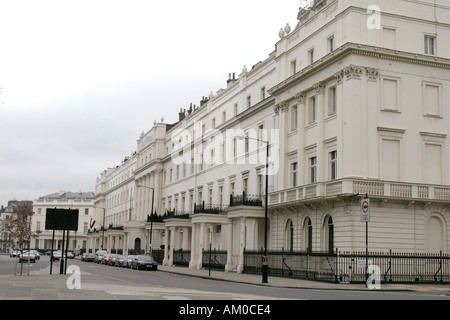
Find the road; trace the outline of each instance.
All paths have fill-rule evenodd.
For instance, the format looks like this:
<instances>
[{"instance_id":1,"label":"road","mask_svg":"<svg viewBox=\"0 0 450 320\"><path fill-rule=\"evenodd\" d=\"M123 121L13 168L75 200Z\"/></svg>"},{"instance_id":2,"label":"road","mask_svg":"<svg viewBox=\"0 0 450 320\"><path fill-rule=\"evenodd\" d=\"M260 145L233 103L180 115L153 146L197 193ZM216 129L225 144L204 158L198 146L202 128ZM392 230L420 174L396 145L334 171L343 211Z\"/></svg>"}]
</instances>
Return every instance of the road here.
<instances>
[{"instance_id":1,"label":"road","mask_svg":"<svg viewBox=\"0 0 450 320\"><path fill-rule=\"evenodd\" d=\"M81 283L84 290L102 290L108 293L131 298L140 296L150 300L154 299L169 300L291 300L387 300L450 300L450 296L439 292L414 292L392 291L362 291L305 289L285 288L245 284L209 279L198 278L161 271L141 271L83 262L77 259L69 261L69 265L75 265L79 267L81 272ZM15 266L15 259L0 254L0 275L9 275L14 274ZM30 264L31 272L41 272L41 274L49 274L49 257L43 256L40 261ZM54 275L59 273L59 266L57 262L53 266ZM89 279L101 279L101 283L93 281L83 281L89 274ZM22 274L26 274L28 270L27 264L23 264ZM20 274L20 264L17 264L16 273Z\"/></svg>"}]
</instances>

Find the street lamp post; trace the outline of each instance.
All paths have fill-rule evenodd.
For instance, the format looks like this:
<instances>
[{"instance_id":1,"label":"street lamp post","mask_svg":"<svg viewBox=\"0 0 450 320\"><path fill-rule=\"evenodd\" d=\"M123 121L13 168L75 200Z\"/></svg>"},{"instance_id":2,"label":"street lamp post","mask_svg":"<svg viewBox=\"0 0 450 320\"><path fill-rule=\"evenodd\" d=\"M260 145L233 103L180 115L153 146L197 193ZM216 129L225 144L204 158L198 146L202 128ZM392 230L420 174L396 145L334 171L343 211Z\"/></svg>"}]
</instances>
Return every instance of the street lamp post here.
<instances>
[{"instance_id":1,"label":"street lamp post","mask_svg":"<svg viewBox=\"0 0 450 320\"><path fill-rule=\"evenodd\" d=\"M136 184L136 187L139 188L144 188L151 189L152 191L152 201L150 215L151 228L150 229L150 240L149 245L150 243L150 254L151 256L153 251L152 244L153 224L153 216L152 218L153 213L154 201L154 197L155 189L151 187L141 186L143 185Z\"/></svg>"},{"instance_id":2,"label":"street lamp post","mask_svg":"<svg viewBox=\"0 0 450 320\"><path fill-rule=\"evenodd\" d=\"M99 208L99 209L103 209L103 225L101 225L102 231L102 236L101 249L104 250L104 240L105 224L105 219L106 209L102 207L98 207L94 206L94 209Z\"/></svg>"}]
</instances>

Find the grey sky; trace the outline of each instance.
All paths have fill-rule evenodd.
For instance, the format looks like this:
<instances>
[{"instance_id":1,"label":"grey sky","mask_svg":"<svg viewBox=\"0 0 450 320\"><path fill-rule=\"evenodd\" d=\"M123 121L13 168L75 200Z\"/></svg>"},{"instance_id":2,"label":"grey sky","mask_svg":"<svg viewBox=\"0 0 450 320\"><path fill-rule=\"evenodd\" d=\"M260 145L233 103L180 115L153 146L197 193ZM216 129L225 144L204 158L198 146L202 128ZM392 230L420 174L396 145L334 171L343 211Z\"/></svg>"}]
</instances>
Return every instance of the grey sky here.
<instances>
[{"instance_id":1,"label":"grey sky","mask_svg":"<svg viewBox=\"0 0 450 320\"><path fill-rule=\"evenodd\" d=\"M176 122L179 108L187 108L191 102L198 104L201 97L225 87L229 72L240 73L244 64L249 67L266 58L274 50L279 30L288 23L294 28L299 5L298 0L231 0L225 1L197 0L187 1L107 0L0 0L0 83L1 93L0 118L1 124L0 147L0 204L6 205L8 200L33 200L61 189L73 191L94 191L96 179L104 169L120 164L122 158L136 150L136 142L142 130L150 130L154 121L164 117L167 123Z\"/></svg>"}]
</instances>

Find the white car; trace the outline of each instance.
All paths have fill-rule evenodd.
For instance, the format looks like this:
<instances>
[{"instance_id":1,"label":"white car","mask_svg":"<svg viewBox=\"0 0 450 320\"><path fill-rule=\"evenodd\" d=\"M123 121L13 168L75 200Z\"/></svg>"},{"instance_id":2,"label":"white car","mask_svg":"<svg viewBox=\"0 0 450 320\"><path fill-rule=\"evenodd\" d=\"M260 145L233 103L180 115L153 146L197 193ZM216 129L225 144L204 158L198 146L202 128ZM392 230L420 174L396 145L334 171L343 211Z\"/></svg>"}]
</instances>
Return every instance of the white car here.
<instances>
[{"instance_id":1,"label":"white car","mask_svg":"<svg viewBox=\"0 0 450 320\"><path fill-rule=\"evenodd\" d=\"M60 250L56 251L54 251L53 254L53 260L60 260L63 256L63 252ZM72 259L74 258L74 254L70 251L67 252L67 257L68 259ZM64 257L65 259L65 256Z\"/></svg>"},{"instance_id":2,"label":"white car","mask_svg":"<svg viewBox=\"0 0 450 320\"><path fill-rule=\"evenodd\" d=\"M19 262L27 262L29 261L35 263L36 261L36 257L34 253L29 251L25 251L19 254Z\"/></svg>"}]
</instances>

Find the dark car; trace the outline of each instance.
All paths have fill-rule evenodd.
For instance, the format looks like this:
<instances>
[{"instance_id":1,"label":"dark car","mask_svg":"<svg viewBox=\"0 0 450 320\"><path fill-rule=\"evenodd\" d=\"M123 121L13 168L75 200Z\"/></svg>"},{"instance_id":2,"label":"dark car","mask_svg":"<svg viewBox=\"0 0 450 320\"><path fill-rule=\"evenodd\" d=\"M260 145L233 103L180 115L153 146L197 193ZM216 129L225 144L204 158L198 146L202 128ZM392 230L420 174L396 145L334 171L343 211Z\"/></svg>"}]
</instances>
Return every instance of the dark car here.
<instances>
[{"instance_id":1,"label":"dark car","mask_svg":"<svg viewBox=\"0 0 450 320\"><path fill-rule=\"evenodd\" d=\"M131 264L132 260L137 256L134 255L128 255L126 259L126 262L124 263L124 267L129 268L131 268Z\"/></svg>"},{"instance_id":2,"label":"dark car","mask_svg":"<svg viewBox=\"0 0 450 320\"><path fill-rule=\"evenodd\" d=\"M147 270L151 270L149 269L156 271L157 269L157 263L151 256L140 255L136 256L135 256L131 262L131 268L138 270L142 269Z\"/></svg>"},{"instance_id":3,"label":"dark car","mask_svg":"<svg viewBox=\"0 0 450 320\"><path fill-rule=\"evenodd\" d=\"M120 254L116 260L115 265L117 267L122 267L126 266L127 262L127 257L122 255L121 256Z\"/></svg>"}]
</instances>

